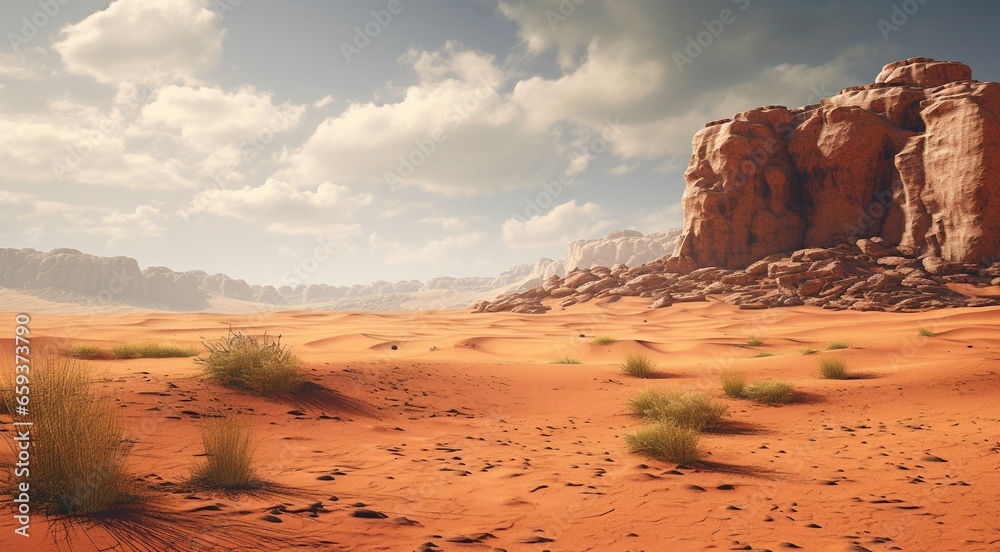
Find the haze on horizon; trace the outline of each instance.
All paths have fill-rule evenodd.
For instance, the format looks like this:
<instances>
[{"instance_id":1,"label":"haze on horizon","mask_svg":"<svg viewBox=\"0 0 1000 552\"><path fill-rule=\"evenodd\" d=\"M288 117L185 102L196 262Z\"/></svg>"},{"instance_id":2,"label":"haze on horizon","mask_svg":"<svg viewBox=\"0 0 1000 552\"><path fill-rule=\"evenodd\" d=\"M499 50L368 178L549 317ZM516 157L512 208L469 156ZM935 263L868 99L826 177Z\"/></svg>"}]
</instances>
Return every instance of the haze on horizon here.
<instances>
[{"instance_id":1,"label":"haze on horizon","mask_svg":"<svg viewBox=\"0 0 1000 552\"><path fill-rule=\"evenodd\" d=\"M930 0L835 2L720 0L699 3L598 0L477 0L469 2L386 0L329 3L317 0L286 3L226 0L38 1L0 4L0 192L0 247L75 248L93 254L134 256L141 265L223 272L253 283L283 285L283 276L321 249L324 259L308 283L345 284L491 274L545 256L560 258L567 242L626 227L652 233L681 225L680 201L692 135L706 122L765 104L804 105L856 84L871 82L884 63L917 55L965 62L979 80L1000 81L995 28L1000 5L982 1L956 5Z\"/></svg>"}]
</instances>

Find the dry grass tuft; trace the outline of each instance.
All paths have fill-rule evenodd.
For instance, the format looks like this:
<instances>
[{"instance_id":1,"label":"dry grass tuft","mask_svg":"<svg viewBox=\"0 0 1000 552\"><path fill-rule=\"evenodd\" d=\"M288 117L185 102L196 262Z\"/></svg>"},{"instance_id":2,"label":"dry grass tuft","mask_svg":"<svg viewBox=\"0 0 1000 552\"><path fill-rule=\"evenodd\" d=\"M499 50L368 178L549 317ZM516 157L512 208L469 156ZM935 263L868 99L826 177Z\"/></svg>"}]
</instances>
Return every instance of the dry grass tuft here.
<instances>
[{"instance_id":1,"label":"dry grass tuft","mask_svg":"<svg viewBox=\"0 0 1000 552\"><path fill-rule=\"evenodd\" d=\"M736 371L728 370L721 373L721 381L723 390L726 395L733 398L743 398L744 396L747 383L745 373L741 371Z\"/></svg>"},{"instance_id":2,"label":"dry grass tuft","mask_svg":"<svg viewBox=\"0 0 1000 552\"><path fill-rule=\"evenodd\" d=\"M31 498L44 506L48 514L83 515L98 515L112 512L137 499L133 481L126 472L125 463L129 451L123 437L120 412L115 403L98 395L87 372L81 366L78 360L62 356L44 354L33 357L29 374L30 398L27 415L22 421L30 421L31 448L30 479ZM8 410L16 412L12 386L7 386L3 397ZM15 380L14 385L25 385L24 381ZM15 415L14 421L20 421L23 417Z\"/></svg>"},{"instance_id":3,"label":"dry grass tuft","mask_svg":"<svg viewBox=\"0 0 1000 552\"><path fill-rule=\"evenodd\" d=\"M280 336L273 338L265 334L262 338L246 335L231 329L228 336L204 344L209 353L207 357L194 359L197 363L202 364L207 375L228 386L249 390L265 395L292 393L300 390L305 383L304 376L300 369L300 362L287 347L280 343Z\"/></svg>"},{"instance_id":4,"label":"dry grass tuft","mask_svg":"<svg viewBox=\"0 0 1000 552\"><path fill-rule=\"evenodd\" d=\"M681 427L669 421L661 421L643 428L634 433L625 435L626 442L631 452L642 454L665 461L683 464L695 462L700 459L700 453L698 447L699 434L696 430Z\"/></svg>"},{"instance_id":5,"label":"dry grass tuft","mask_svg":"<svg viewBox=\"0 0 1000 552\"><path fill-rule=\"evenodd\" d=\"M624 362L620 364L623 372L628 375L640 378L649 378L655 373L655 363L645 353L633 351L626 352Z\"/></svg>"},{"instance_id":6,"label":"dry grass tuft","mask_svg":"<svg viewBox=\"0 0 1000 552\"><path fill-rule=\"evenodd\" d=\"M701 393L692 391L680 392L674 392L651 389L646 389L630 400L629 405L633 412L648 420L656 422L667 421L684 428L700 431L707 427L715 426L727 410L727 406L711 399Z\"/></svg>"},{"instance_id":7,"label":"dry grass tuft","mask_svg":"<svg viewBox=\"0 0 1000 552\"><path fill-rule=\"evenodd\" d=\"M207 459L206 463L198 468L195 473L195 480L204 485L211 487L229 489L244 489L252 486L256 472L254 468L253 456L255 448L250 422L236 415L218 418L210 418L203 422L199 428Z\"/></svg>"},{"instance_id":8,"label":"dry grass tuft","mask_svg":"<svg viewBox=\"0 0 1000 552\"><path fill-rule=\"evenodd\" d=\"M789 384L785 382L777 380L762 380L754 383L747 387L744 394L744 397L755 402L766 404L784 404L793 402L795 398L794 388Z\"/></svg>"},{"instance_id":9,"label":"dry grass tuft","mask_svg":"<svg viewBox=\"0 0 1000 552\"><path fill-rule=\"evenodd\" d=\"M112 347L112 351L115 357L122 359L147 358L179 358L196 356L198 352L195 348L149 342L147 343L125 344L117 344Z\"/></svg>"}]
</instances>

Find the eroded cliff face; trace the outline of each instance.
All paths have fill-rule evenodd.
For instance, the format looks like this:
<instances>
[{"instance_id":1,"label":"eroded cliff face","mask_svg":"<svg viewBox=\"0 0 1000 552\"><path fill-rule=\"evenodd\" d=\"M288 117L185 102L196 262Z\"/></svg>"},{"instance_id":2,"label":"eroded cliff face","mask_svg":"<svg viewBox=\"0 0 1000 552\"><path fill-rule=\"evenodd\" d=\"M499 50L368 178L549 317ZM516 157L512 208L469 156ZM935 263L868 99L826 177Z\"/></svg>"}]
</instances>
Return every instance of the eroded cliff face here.
<instances>
[{"instance_id":1,"label":"eroded cliff face","mask_svg":"<svg viewBox=\"0 0 1000 552\"><path fill-rule=\"evenodd\" d=\"M702 267L741 268L768 255L813 246L826 247L874 235L915 255L941 257L950 262L990 264L1000 256L1000 84L971 81L972 71L965 64L916 57L886 65L873 84L849 88L814 105L792 109L771 105L740 113L731 120L710 122L694 137L692 158L685 174L684 227L676 257L666 266L684 273Z\"/></svg>"}]
</instances>

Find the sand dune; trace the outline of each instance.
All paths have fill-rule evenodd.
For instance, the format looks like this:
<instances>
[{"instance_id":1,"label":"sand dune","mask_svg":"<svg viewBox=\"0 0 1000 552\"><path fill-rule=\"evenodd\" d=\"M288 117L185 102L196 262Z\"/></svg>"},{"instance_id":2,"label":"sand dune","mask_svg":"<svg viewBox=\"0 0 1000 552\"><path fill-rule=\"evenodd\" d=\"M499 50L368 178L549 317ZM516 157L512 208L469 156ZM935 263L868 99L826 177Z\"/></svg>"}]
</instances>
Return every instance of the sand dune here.
<instances>
[{"instance_id":1,"label":"sand dune","mask_svg":"<svg viewBox=\"0 0 1000 552\"><path fill-rule=\"evenodd\" d=\"M640 299L579 305L544 315L470 314L461 310L367 314L350 313L180 314L135 311L76 315L38 313L32 317L31 331L54 345L151 340L197 346L202 339L223 336L230 326L255 334L280 334L302 360L309 375L333 392L289 401L261 399L204 381L191 359L87 361L104 390L120 402L134 446L130 467L149 492L148 513L136 519L49 532L36 517L31 550L53 550L59 537L76 549L126 547L151 527L180 550L648 550L762 549L859 550L1000 550L1000 528L992 513L1000 509L1000 425L996 391L1000 382L1000 308L957 309L908 314L833 312L807 307L744 312L720 303L683 304L651 312ZM702 439L706 462L683 468L627 453L622 436L642 425L626 411L626 400L648 386L705 391L730 406L726 424ZM196 428L199 418L231 410L248 412L260 438L259 461L268 486L250 495L193 491L186 482L202 451ZM804 400L775 408L726 398L719 389L719 370L742 369L751 377L780 377L796 385ZM642 349L655 358L664 377L641 381L621 375L617 365L625 351ZM820 355L838 356L867 378L842 381L819 380L816 367ZM28 550L13 535L13 519L0 517L0 550ZM832 341L845 341L851 348L802 356L802 348L822 350ZM580 359L582 364L551 364L564 355ZM597 335L618 339L610 345L592 344ZM14 314L0 314L11 337ZM751 335L763 339L763 346L747 346ZM918 336L919 327L933 330L936 337ZM0 341L9 359L12 339ZM761 350L776 356L750 359Z\"/></svg>"}]
</instances>

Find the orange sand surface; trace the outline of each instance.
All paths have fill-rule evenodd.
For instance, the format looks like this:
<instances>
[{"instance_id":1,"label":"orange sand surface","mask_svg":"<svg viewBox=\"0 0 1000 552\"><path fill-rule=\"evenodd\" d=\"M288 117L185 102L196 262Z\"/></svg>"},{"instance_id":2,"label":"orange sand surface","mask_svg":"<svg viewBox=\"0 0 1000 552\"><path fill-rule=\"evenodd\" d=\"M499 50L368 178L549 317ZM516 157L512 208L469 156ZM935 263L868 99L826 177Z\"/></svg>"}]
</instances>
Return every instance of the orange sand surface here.
<instances>
[{"instance_id":1,"label":"orange sand surface","mask_svg":"<svg viewBox=\"0 0 1000 552\"><path fill-rule=\"evenodd\" d=\"M543 315L471 314L462 310L376 314L287 312L241 315L134 312L81 315L36 314L29 325L35 347L89 343L108 348L114 343L145 340L190 345L223 336L230 325L245 332L279 334L301 359L310 377L330 390L290 400L264 399L207 382L191 359L85 360L104 391L120 405L133 447L128 464L149 495L143 511L98 522L50 523L36 514L29 539L15 536L9 494L0 521L0 550L470 550L635 551L788 549L827 550L1000 550L1000 308L956 309L910 314L831 312L809 307L744 312L715 301L648 311L645 299L579 305ZM701 438L705 462L681 467L628 453L623 436L643 425L627 411L627 399L648 386L702 390L730 407L724 424ZM235 410L248 413L256 429L260 477L269 483L248 494L194 490L188 481L203 452L198 433L199 418ZM717 378L721 369L742 369L751 377L785 378L802 396L794 405L766 406L724 397ZM623 375L617 365L627 350L645 350L657 360L660 377L644 381ZM836 355L867 378L831 382L818 377L818 358ZM10 375L15 312L0 314L0 343ZM849 350L822 351L830 341L848 342ZM384 514L384 519L354 517L360 508ZM552 364L564 355L581 359L583 364ZM617 338L612 345L593 345L599 335ZM14 454L4 445L0 460L9 466ZM10 416L3 416L4 437L10 443ZM750 335L764 339L764 346L747 346ZM919 327L935 331L935 337L918 336ZM762 350L776 356L750 358Z\"/></svg>"}]
</instances>

